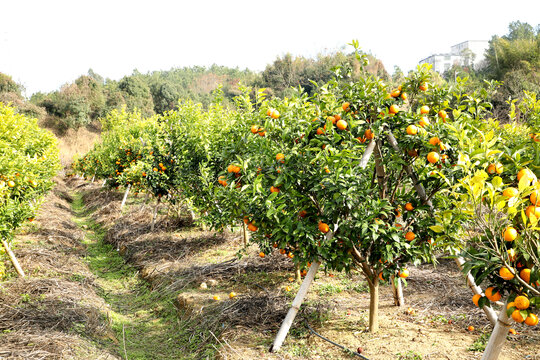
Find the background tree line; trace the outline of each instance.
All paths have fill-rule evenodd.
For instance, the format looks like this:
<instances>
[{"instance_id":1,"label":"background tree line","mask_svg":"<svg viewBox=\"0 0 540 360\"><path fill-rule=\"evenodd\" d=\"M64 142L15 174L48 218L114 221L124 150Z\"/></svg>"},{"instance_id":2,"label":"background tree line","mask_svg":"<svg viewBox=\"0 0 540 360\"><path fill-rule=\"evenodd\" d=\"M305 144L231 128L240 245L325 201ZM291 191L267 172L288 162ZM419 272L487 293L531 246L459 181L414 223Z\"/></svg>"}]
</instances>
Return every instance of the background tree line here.
<instances>
[{"instance_id":1,"label":"background tree line","mask_svg":"<svg viewBox=\"0 0 540 360\"><path fill-rule=\"evenodd\" d=\"M240 85L248 85L256 89L265 87L270 96L287 97L294 87L303 87L309 94L314 86L312 82L327 82L332 77L332 68L347 61L355 68L360 68L353 55L340 52L330 54L320 54L315 58L296 57L289 54L276 58L262 73L215 65L208 67L200 66L177 68L166 71L156 71L143 74L136 70L130 75L118 80L105 79L91 69L71 83L63 85L59 90L48 93L35 93L27 102L21 94L24 89L13 81L10 76L0 73L0 102L12 102L23 112L41 119L45 126L59 131L88 125L111 110L125 106L129 110L137 109L145 115L151 115L175 109L179 99L188 99L207 105L211 102L213 91L221 85L225 104L232 106L232 98L240 93ZM459 77L468 77L473 80L473 86L481 87L485 80L495 80L502 83L491 99L495 106L495 116L509 110L508 98L521 98L526 90L537 94L540 90L540 26L534 27L529 24L517 21L510 24L508 33L502 37L494 36L489 43L482 66L478 69L456 65L446 72L441 80L454 81ZM368 71L397 85L406 75L397 67L391 78L380 60L370 55Z\"/></svg>"}]
</instances>

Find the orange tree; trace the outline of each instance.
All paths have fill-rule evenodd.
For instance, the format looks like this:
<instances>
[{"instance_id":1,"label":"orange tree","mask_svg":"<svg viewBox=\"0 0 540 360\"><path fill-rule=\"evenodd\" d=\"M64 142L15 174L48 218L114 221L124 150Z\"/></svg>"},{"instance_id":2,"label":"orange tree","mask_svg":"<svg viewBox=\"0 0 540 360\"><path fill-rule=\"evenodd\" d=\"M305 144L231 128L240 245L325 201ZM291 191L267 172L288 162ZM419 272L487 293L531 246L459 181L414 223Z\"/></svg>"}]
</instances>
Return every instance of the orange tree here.
<instances>
[{"instance_id":1,"label":"orange tree","mask_svg":"<svg viewBox=\"0 0 540 360\"><path fill-rule=\"evenodd\" d=\"M531 135L538 123L518 123L514 117L515 113L511 110L510 115L514 122L501 127L495 120L484 123L478 130L482 141L473 141L477 134L462 133L460 138L474 148L470 156L462 154L459 166L463 169L464 176L453 188L450 197L453 209L446 223L460 224L463 238L467 239L462 255L466 260L465 271L470 271L477 282L486 284L485 294L475 295L472 301L479 306L489 306L502 299L509 304L502 312L484 356L496 358L510 326L508 315L516 322L533 326L537 325L540 305L540 228L538 222L540 218L540 203L538 199L540 184L537 179L540 174L539 161L540 144ZM532 111L527 114L533 121L538 115Z\"/></svg>"},{"instance_id":2,"label":"orange tree","mask_svg":"<svg viewBox=\"0 0 540 360\"><path fill-rule=\"evenodd\" d=\"M55 137L49 132L38 127L37 119L31 119L17 113L15 108L0 104L0 238L7 251L14 231L26 221L32 221L39 206L39 202L47 191L51 189L54 184L52 179L59 169L58 151ZM0 265L0 277L4 275L3 265Z\"/></svg>"},{"instance_id":3,"label":"orange tree","mask_svg":"<svg viewBox=\"0 0 540 360\"><path fill-rule=\"evenodd\" d=\"M221 191L247 193L246 219L253 233L253 239L265 254L270 254L275 247L303 268L322 259L328 269L342 270L361 269L370 286L370 330L377 331L378 291L379 281L397 273L406 278L405 264L431 260L431 241L438 229L431 211L445 200L435 195L456 177L457 150L448 134L452 125L448 114L451 97L447 88L426 86L430 73L424 68L411 75L399 89L388 89L380 79L366 75L358 81L351 81L349 68L340 68L336 81L319 87L313 98L300 94L284 100L275 99L256 105L251 113L236 128L242 141L228 143L223 151L231 155L222 162L222 172L215 181L231 183L239 180L241 187L229 186ZM225 166L238 160L242 165L241 176L226 172ZM367 151L373 151L374 160L366 166L360 161ZM419 188L423 190L423 195L416 195Z\"/></svg>"}]
</instances>

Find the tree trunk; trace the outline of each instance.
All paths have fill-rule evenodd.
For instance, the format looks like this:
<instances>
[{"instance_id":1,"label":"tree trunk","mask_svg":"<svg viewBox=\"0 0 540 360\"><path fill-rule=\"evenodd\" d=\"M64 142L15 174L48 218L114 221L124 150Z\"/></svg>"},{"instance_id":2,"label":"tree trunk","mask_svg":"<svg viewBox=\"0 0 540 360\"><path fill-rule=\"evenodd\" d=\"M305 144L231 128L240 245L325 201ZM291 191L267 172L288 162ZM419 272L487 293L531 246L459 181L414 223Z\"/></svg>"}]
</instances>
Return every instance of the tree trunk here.
<instances>
[{"instance_id":1,"label":"tree trunk","mask_svg":"<svg viewBox=\"0 0 540 360\"><path fill-rule=\"evenodd\" d=\"M482 289L478 285L477 286L473 277L470 272L466 274L466 278L467 284L470 288L474 294L478 294L483 296ZM495 312L492 307L488 306L483 306L483 310L492 325L492 326L496 326L497 322L497 316ZM461 257L455 257L455 261L460 271L462 271L465 260Z\"/></svg>"},{"instance_id":2,"label":"tree trunk","mask_svg":"<svg viewBox=\"0 0 540 360\"><path fill-rule=\"evenodd\" d=\"M9 246L9 245L5 239L2 239L2 244L4 247L11 261L17 272L20 277L25 277L25 274L17 259L15 255Z\"/></svg>"},{"instance_id":3,"label":"tree trunk","mask_svg":"<svg viewBox=\"0 0 540 360\"><path fill-rule=\"evenodd\" d=\"M376 278L369 281L370 298L369 319L369 332L373 333L377 332L379 328L378 316L379 296L379 280L377 276Z\"/></svg>"},{"instance_id":4,"label":"tree trunk","mask_svg":"<svg viewBox=\"0 0 540 360\"><path fill-rule=\"evenodd\" d=\"M122 210L126 202L129 192L131 188L131 184L128 184L128 186L125 192L122 203L121 204L121 210Z\"/></svg>"},{"instance_id":5,"label":"tree trunk","mask_svg":"<svg viewBox=\"0 0 540 360\"><path fill-rule=\"evenodd\" d=\"M507 315L506 304L501 310L499 314L497 322L486 347L481 360L494 360L498 359L507 337L510 326L509 319Z\"/></svg>"},{"instance_id":6,"label":"tree trunk","mask_svg":"<svg viewBox=\"0 0 540 360\"><path fill-rule=\"evenodd\" d=\"M297 283L301 283L302 282L301 277L301 273L300 269L299 264L296 264L295 267L295 279Z\"/></svg>"},{"instance_id":7,"label":"tree trunk","mask_svg":"<svg viewBox=\"0 0 540 360\"><path fill-rule=\"evenodd\" d=\"M319 267L322 264L318 261L312 262L312 264L292 304L290 309L285 318L275 339L273 344L268 351L273 352L277 352L281 347L291 327L295 317L298 312L303 301Z\"/></svg>"},{"instance_id":8,"label":"tree trunk","mask_svg":"<svg viewBox=\"0 0 540 360\"><path fill-rule=\"evenodd\" d=\"M405 305L402 282L400 278L393 275L391 278L392 289L393 293L394 301L395 306L402 307Z\"/></svg>"}]
</instances>

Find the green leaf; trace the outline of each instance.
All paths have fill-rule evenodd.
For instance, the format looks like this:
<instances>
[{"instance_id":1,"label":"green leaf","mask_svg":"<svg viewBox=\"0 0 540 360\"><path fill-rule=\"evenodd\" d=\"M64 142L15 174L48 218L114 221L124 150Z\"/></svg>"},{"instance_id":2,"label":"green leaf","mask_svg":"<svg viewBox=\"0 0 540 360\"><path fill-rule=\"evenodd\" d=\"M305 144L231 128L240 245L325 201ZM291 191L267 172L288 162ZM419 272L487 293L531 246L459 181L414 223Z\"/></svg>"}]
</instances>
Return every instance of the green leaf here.
<instances>
[{"instance_id":1,"label":"green leaf","mask_svg":"<svg viewBox=\"0 0 540 360\"><path fill-rule=\"evenodd\" d=\"M430 226L430 229L435 232L438 233L442 233L444 231L444 227L440 225L433 225L435 226Z\"/></svg>"}]
</instances>

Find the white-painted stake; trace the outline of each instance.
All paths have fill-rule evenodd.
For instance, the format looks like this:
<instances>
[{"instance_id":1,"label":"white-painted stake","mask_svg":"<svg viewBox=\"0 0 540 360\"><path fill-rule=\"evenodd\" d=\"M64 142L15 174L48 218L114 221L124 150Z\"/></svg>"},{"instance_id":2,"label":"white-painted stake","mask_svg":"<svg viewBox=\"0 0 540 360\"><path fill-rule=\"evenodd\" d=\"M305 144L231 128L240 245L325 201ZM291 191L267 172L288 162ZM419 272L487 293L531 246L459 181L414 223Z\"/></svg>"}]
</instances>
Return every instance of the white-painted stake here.
<instances>
[{"instance_id":1,"label":"white-painted stake","mask_svg":"<svg viewBox=\"0 0 540 360\"><path fill-rule=\"evenodd\" d=\"M123 200L121 204L121 210L122 210L126 202L129 192L131 188L131 184L128 184L128 188L127 186L123 199Z\"/></svg>"},{"instance_id":2,"label":"white-painted stake","mask_svg":"<svg viewBox=\"0 0 540 360\"><path fill-rule=\"evenodd\" d=\"M5 239L2 239L2 243L12 263L20 277L25 277L25 274L16 257L9 245Z\"/></svg>"},{"instance_id":3,"label":"white-painted stake","mask_svg":"<svg viewBox=\"0 0 540 360\"><path fill-rule=\"evenodd\" d=\"M494 329L487 344L481 360L497 360L500 354L506 340L509 330L510 326L509 319L507 313L506 304L504 305L500 312Z\"/></svg>"}]
</instances>

